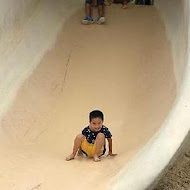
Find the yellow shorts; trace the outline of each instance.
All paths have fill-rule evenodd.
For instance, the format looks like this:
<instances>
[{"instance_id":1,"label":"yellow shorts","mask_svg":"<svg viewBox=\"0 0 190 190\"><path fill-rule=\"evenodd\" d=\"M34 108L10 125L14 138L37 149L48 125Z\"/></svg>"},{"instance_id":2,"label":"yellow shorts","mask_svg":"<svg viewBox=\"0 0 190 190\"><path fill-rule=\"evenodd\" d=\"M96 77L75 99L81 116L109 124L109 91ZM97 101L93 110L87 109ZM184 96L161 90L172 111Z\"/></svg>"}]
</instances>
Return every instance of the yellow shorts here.
<instances>
[{"instance_id":1,"label":"yellow shorts","mask_svg":"<svg viewBox=\"0 0 190 190\"><path fill-rule=\"evenodd\" d=\"M83 153L87 155L89 157L93 157L95 152L96 146L96 141L94 144L90 143L86 140L86 139L85 137L81 144L81 148ZM102 147L101 151L100 152L99 154L98 152L98 156L102 156L105 152L105 147Z\"/></svg>"}]
</instances>

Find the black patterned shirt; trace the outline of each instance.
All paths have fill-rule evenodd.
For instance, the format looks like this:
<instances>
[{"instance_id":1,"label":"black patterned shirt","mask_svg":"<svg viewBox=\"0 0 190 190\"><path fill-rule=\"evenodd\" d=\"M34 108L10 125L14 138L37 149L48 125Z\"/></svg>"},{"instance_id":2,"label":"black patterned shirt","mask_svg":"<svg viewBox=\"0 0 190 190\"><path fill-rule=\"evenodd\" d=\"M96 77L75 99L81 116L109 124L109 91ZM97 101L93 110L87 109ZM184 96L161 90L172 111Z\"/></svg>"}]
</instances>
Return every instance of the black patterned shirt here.
<instances>
[{"instance_id":1,"label":"black patterned shirt","mask_svg":"<svg viewBox=\"0 0 190 190\"><path fill-rule=\"evenodd\" d=\"M105 136L105 138L111 138L112 136L112 135L108 128L103 125L101 129L100 130L100 131L95 132L90 129L89 126L85 127L82 131L82 133L86 138L88 142L94 144L95 141L98 134L99 133L103 133Z\"/></svg>"}]
</instances>

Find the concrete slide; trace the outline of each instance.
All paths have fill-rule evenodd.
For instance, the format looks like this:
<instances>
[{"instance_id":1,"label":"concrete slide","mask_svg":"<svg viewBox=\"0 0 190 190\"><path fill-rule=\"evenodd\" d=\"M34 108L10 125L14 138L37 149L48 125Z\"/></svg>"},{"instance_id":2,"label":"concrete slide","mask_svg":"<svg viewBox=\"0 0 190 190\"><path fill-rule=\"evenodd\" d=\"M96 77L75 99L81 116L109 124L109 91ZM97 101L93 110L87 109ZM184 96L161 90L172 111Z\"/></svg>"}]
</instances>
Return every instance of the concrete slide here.
<instances>
[{"instance_id":1,"label":"concrete slide","mask_svg":"<svg viewBox=\"0 0 190 190\"><path fill-rule=\"evenodd\" d=\"M81 20L84 16L84 1L62 0L9 0L0 2L0 96L0 115L1 119L0 134L0 190L49 190L100 189L129 190L142 190L148 187L169 162L185 138L189 130L190 96L188 88L190 81L188 34L189 28L189 0L155 0L155 6L135 6L132 2L127 9L122 9L120 4L113 4L106 8L106 23L102 25L93 24L85 26L81 24ZM96 163L91 159L84 157L80 157L68 162L64 158L71 153L74 139L88 123L88 113L94 109L101 109L105 115L105 124L111 131L113 135L113 151L118 154L115 158L103 156L100 162ZM97 18L97 11L94 7L94 18Z\"/></svg>"}]
</instances>

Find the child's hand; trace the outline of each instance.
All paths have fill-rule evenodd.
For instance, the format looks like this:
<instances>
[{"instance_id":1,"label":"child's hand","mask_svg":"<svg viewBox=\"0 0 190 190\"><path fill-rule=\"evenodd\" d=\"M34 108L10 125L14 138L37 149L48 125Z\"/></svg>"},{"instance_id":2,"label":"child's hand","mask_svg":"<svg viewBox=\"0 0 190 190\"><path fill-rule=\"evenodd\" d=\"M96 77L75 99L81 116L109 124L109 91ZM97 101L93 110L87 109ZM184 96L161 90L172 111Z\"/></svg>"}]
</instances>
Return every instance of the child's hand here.
<instances>
[{"instance_id":1,"label":"child's hand","mask_svg":"<svg viewBox=\"0 0 190 190\"><path fill-rule=\"evenodd\" d=\"M114 153L110 152L109 151L108 156L117 156L117 154L112 154Z\"/></svg>"}]
</instances>

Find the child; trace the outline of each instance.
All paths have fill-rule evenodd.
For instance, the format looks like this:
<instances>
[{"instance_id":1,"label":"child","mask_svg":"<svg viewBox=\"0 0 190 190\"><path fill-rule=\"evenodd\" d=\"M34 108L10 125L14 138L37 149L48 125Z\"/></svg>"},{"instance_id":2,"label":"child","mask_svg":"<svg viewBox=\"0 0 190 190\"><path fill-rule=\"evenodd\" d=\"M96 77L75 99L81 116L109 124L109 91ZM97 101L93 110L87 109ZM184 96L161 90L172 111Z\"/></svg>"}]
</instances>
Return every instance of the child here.
<instances>
[{"instance_id":1,"label":"child","mask_svg":"<svg viewBox=\"0 0 190 190\"><path fill-rule=\"evenodd\" d=\"M85 6L85 10L86 16L82 21L83 25L84 23L85 25L94 23L94 21L92 17L92 6L96 6L97 4L99 17L97 20L97 24L100 24L105 23L104 8L104 0L86 0Z\"/></svg>"},{"instance_id":2,"label":"child","mask_svg":"<svg viewBox=\"0 0 190 190\"><path fill-rule=\"evenodd\" d=\"M78 155L86 154L89 157L93 157L94 161L96 162L100 161L100 157L105 154L106 150L106 145L105 138L107 138L109 147L109 151L108 155L111 156L115 156L118 154L113 154L112 151L112 135L109 130L108 128L103 125L104 117L102 112L98 110L93 110L95 111L90 112L89 117L90 124L89 126L84 128L82 132L82 134L77 135L74 142L74 145L72 154L67 157L66 160L68 161L74 159L75 156L78 150Z\"/></svg>"}]
</instances>

